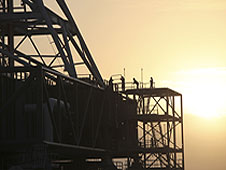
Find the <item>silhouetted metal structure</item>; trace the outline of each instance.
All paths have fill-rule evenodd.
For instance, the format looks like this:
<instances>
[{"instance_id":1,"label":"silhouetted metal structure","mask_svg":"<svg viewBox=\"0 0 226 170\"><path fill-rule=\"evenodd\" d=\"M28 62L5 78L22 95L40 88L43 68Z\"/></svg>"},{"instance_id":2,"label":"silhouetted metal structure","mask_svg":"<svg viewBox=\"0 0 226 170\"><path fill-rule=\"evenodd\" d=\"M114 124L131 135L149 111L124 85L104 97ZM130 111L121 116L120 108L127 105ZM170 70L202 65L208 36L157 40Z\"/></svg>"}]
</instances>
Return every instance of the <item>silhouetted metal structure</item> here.
<instances>
[{"instance_id":1,"label":"silhouetted metal structure","mask_svg":"<svg viewBox=\"0 0 226 170\"><path fill-rule=\"evenodd\" d=\"M104 82L81 34L64 0L55 0L65 17L60 16L45 6L42 0L0 0L0 133L0 170L26 170L40 169L44 170L109 169L184 169L182 95L169 89L163 89L147 88L137 89L125 87L125 80L123 77L123 90L120 90L122 83ZM180 97L180 111L176 110L175 97ZM150 104L154 100L155 104ZM121 163L126 160L126 164Z\"/></svg>"},{"instance_id":2,"label":"silhouetted metal structure","mask_svg":"<svg viewBox=\"0 0 226 170\"><path fill-rule=\"evenodd\" d=\"M137 102L137 113L136 118L138 130L138 148L139 166L145 169L184 169L183 127L183 118L182 99L182 95L177 92L167 88L144 88L140 89L131 89L124 91L127 96L129 95L134 98Z\"/></svg>"}]
</instances>

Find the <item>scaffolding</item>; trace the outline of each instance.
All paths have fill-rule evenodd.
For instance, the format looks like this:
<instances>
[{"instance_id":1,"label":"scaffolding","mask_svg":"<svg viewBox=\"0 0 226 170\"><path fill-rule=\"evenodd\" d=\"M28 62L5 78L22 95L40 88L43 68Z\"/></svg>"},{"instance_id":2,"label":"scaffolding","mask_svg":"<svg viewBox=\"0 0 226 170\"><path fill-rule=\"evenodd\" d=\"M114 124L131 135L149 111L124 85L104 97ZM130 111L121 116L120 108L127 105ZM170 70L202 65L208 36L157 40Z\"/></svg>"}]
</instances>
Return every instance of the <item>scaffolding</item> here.
<instances>
[{"instance_id":1,"label":"scaffolding","mask_svg":"<svg viewBox=\"0 0 226 170\"><path fill-rule=\"evenodd\" d=\"M136 119L137 123L138 143L137 154L136 162L138 162L136 166L140 168L147 169L173 169L184 170L184 152L183 129L183 117L182 96L181 94L168 88L144 88L142 89L128 89L123 93L127 96L134 99L137 103L137 112Z\"/></svg>"}]
</instances>

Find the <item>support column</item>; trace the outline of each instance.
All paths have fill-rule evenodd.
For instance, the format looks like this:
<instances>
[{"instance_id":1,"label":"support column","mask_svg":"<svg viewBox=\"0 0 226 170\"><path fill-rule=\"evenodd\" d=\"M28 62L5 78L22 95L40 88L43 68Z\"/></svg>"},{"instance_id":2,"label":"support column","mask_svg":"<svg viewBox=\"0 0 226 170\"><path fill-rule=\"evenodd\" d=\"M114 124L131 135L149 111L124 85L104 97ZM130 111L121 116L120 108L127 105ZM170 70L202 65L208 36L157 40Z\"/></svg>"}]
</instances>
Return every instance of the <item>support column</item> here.
<instances>
[{"instance_id":1,"label":"support column","mask_svg":"<svg viewBox=\"0 0 226 170\"><path fill-rule=\"evenodd\" d=\"M173 98L172 103L172 107L173 119L173 123L172 121L173 125L173 135L174 149L174 168L176 168L177 164L176 166L177 162L177 158L176 147L176 134L175 119L175 98L173 95L172 100Z\"/></svg>"},{"instance_id":2,"label":"support column","mask_svg":"<svg viewBox=\"0 0 226 170\"><path fill-rule=\"evenodd\" d=\"M9 25L8 23L8 48L10 49L8 49L11 54L13 55L14 49L14 39L13 30L13 26L11 22ZM7 8L9 15L12 15L13 13L13 0L8 0L7 3ZM13 59L9 57L9 59L8 63L10 67L14 67L14 59Z\"/></svg>"},{"instance_id":3,"label":"support column","mask_svg":"<svg viewBox=\"0 0 226 170\"><path fill-rule=\"evenodd\" d=\"M184 169L184 135L183 130L184 132L183 127L183 102L182 95L180 96L181 102L180 100L181 106L181 132L182 138L181 136L182 142L182 166Z\"/></svg>"},{"instance_id":4,"label":"support column","mask_svg":"<svg viewBox=\"0 0 226 170\"><path fill-rule=\"evenodd\" d=\"M169 151L170 145L170 129L169 116L168 118L169 114L169 98L170 97L166 96L166 108L167 122L167 148ZM168 151L167 153L167 164L168 162L167 166L169 169L170 165L170 155Z\"/></svg>"}]
</instances>

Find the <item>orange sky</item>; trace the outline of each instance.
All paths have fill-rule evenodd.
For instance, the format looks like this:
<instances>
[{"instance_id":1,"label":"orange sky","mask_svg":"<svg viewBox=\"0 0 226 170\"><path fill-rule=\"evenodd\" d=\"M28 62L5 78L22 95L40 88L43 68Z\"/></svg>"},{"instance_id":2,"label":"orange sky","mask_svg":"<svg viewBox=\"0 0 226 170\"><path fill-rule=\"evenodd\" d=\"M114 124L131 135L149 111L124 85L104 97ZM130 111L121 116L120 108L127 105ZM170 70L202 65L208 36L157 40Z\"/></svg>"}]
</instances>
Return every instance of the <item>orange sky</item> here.
<instances>
[{"instance_id":1,"label":"orange sky","mask_svg":"<svg viewBox=\"0 0 226 170\"><path fill-rule=\"evenodd\" d=\"M184 95L185 129L185 159L186 170L225 170L226 151L225 147L226 135L226 108L225 104L226 86L226 0L67 0L70 9L85 39L103 77L108 80L112 74L123 73L123 68L126 68L126 80L130 82L134 76L140 81L140 71L142 67L144 71L144 78L147 82L150 76L153 76L157 86L167 86L179 91ZM52 1L45 1L57 10Z\"/></svg>"},{"instance_id":2,"label":"orange sky","mask_svg":"<svg viewBox=\"0 0 226 170\"><path fill-rule=\"evenodd\" d=\"M144 72L148 77L151 73L156 79L161 80L167 78L165 72L172 72L180 70L204 67L224 67L224 56L226 53L224 46L226 39L226 33L224 29L226 26L224 19L225 13L221 6L226 4L214 1L208 1L204 0L199 2L194 1L192 2L180 0L176 1L168 0L106 0L102 0L90 1L81 2L73 1L68 3L82 31L98 65L104 77L108 77L115 72L121 72L125 66L128 78L140 76L140 67L144 68ZM116 64L112 68L112 63Z\"/></svg>"}]
</instances>

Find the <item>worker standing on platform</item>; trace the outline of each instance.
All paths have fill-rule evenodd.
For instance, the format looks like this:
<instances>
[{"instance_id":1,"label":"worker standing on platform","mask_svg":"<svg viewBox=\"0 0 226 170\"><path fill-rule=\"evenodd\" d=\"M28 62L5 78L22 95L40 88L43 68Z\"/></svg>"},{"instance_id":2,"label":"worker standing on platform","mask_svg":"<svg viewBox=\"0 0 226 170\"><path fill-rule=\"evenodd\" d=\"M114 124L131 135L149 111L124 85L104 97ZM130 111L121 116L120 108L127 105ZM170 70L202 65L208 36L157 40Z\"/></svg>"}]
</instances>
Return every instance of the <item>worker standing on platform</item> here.
<instances>
[{"instance_id":1,"label":"worker standing on platform","mask_svg":"<svg viewBox=\"0 0 226 170\"><path fill-rule=\"evenodd\" d=\"M113 91L113 81L112 77L110 77L109 82L109 86L112 91Z\"/></svg>"},{"instance_id":2,"label":"worker standing on platform","mask_svg":"<svg viewBox=\"0 0 226 170\"><path fill-rule=\"evenodd\" d=\"M153 83L154 85L153 79L151 76L150 81L150 88L153 88Z\"/></svg>"},{"instance_id":3,"label":"worker standing on platform","mask_svg":"<svg viewBox=\"0 0 226 170\"><path fill-rule=\"evenodd\" d=\"M122 75L120 79L122 83L122 91L125 91L125 79Z\"/></svg>"},{"instance_id":4,"label":"worker standing on platform","mask_svg":"<svg viewBox=\"0 0 226 170\"><path fill-rule=\"evenodd\" d=\"M137 90L139 87L139 83L134 77L133 79L133 83L136 84Z\"/></svg>"}]
</instances>

